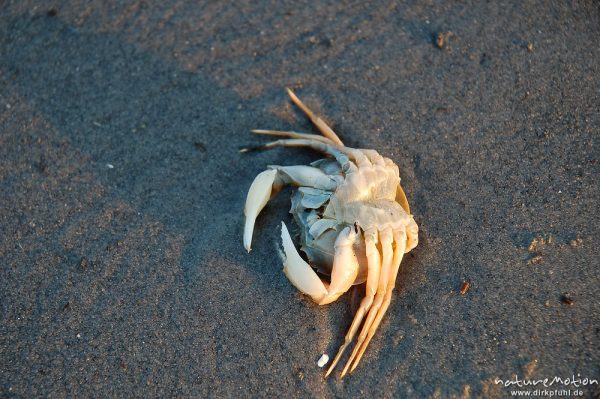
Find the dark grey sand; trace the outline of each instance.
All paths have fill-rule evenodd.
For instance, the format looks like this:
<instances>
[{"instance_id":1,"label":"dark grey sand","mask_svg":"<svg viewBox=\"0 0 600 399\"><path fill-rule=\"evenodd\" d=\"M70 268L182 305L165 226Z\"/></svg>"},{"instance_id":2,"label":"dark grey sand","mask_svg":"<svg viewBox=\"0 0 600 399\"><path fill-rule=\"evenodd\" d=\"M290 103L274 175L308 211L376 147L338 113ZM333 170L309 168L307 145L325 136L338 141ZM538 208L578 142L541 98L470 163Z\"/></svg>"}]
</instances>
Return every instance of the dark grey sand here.
<instances>
[{"instance_id":1,"label":"dark grey sand","mask_svg":"<svg viewBox=\"0 0 600 399\"><path fill-rule=\"evenodd\" d=\"M200 5L193 1L49 2L14 0L0 3L0 397L276 397L507 397L511 390L495 384L494 379L571 377L600 378L599 177L600 18L597 1L457 4L447 1L369 4L241 2ZM283 275L277 252L280 220L290 223L288 190L275 199L260 217L251 255L242 248L243 203L252 178L269 164L304 164L319 157L310 151L282 150L239 155L238 148L265 142L248 131L255 127L315 132L309 122L292 107L282 88L294 87L302 99L330 122L348 145L376 149L399 164L403 183L420 229L420 245L404 260L392 305L359 368L350 377L325 379L316 363L322 353L334 354L353 316L348 295L331 306L318 307L297 292ZM597 385L581 388L589 398L600 391ZM464 280L472 285L464 296L459 293Z\"/></svg>"}]
</instances>

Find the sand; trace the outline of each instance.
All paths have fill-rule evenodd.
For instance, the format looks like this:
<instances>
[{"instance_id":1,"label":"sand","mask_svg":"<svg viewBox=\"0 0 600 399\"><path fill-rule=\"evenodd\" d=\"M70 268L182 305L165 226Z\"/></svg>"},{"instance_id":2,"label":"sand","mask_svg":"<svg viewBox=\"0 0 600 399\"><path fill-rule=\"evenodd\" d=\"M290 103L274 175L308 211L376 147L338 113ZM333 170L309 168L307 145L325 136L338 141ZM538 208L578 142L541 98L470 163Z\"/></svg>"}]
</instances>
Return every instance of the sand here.
<instances>
[{"instance_id":1,"label":"sand","mask_svg":"<svg viewBox=\"0 0 600 399\"><path fill-rule=\"evenodd\" d=\"M0 397L17 397L507 397L511 390L495 383L494 379L571 377L600 378L599 233L599 17L597 5L593 1L461 4L440 1L368 4L249 2L202 4L180 1L85 2L80 0L42 2L4 1L0 16ZM358 369L349 377L324 379L317 362L323 353L334 355L353 316L349 296L320 308L298 293L284 277L277 250L280 220L290 223L288 190L272 201L257 222L253 251L247 255L242 246L243 206L250 181L269 164L304 164L319 157L310 151L277 150L240 155L238 148L265 142L248 131L253 128L316 131L286 98L284 87L293 87L302 99L332 125L348 145L376 149L399 164L404 187L420 230L420 245L405 258L391 306ZM596 385L581 388L588 398L599 392Z\"/></svg>"}]
</instances>

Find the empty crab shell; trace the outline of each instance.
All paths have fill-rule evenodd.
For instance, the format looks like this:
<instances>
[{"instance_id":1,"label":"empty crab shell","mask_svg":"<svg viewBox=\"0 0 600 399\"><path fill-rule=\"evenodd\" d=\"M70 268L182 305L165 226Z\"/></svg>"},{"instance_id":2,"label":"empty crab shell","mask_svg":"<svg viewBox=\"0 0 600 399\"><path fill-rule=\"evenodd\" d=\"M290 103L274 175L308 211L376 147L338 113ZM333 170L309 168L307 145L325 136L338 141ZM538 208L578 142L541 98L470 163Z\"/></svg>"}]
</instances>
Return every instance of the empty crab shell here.
<instances>
[{"instance_id":1,"label":"empty crab shell","mask_svg":"<svg viewBox=\"0 0 600 399\"><path fill-rule=\"evenodd\" d=\"M256 177L249 190L245 207L244 247L250 252L255 220L268 201L288 184L299 187L292 197L291 212L300 231L300 247L308 259L309 264L301 257L293 243L286 226L282 221L282 239L285 255L284 272L293 285L321 306L333 302L354 285L365 283L365 295L341 346L326 375L330 374L362 325L355 347L342 372L342 376L355 369L390 304L392 293L403 255L418 244L418 227L413 218L405 195L400 183L399 169L392 161L373 150L349 148L344 145L335 132L309 109L288 89L292 101L307 114L323 135L267 130L253 130L258 134L283 137L254 149L267 149L280 146L310 148L328 156L305 166L270 166ZM319 274L330 276L329 281L322 279Z\"/></svg>"}]
</instances>

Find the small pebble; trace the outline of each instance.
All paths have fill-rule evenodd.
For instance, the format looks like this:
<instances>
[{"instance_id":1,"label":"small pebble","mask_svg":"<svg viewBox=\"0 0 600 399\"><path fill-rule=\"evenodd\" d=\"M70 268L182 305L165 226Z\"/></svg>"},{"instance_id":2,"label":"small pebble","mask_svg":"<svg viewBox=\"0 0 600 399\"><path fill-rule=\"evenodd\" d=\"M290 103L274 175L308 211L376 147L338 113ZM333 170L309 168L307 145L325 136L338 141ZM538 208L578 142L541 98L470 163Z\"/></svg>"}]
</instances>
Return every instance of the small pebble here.
<instances>
[{"instance_id":1,"label":"small pebble","mask_svg":"<svg viewBox=\"0 0 600 399\"><path fill-rule=\"evenodd\" d=\"M580 246L582 244L583 240L581 238L577 238L575 239L570 241L570 245L572 248L576 248Z\"/></svg>"},{"instance_id":2,"label":"small pebble","mask_svg":"<svg viewBox=\"0 0 600 399\"><path fill-rule=\"evenodd\" d=\"M448 31L449 32L438 33L435 38L435 45L440 49L447 47L448 43L450 37L453 36L453 33Z\"/></svg>"},{"instance_id":3,"label":"small pebble","mask_svg":"<svg viewBox=\"0 0 600 399\"><path fill-rule=\"evenodd\" d=\"M329 357L327 354L323 354L319 360L318 359L318 363L317 363L320 368L324 367L328 362L329 361Z\"/></svg>"},{"instance_id":4,"label":"small pebble","mask_svg":"<svg viewBox=\"0 0 600 399\"><path fill-rule=\"evenodd\" d=\"M201 142L195 142L194 145L197 150L201 152L206 152L207 150L205 145Z\"/></svg>"},{"instance_id":5,"label":"small pebble","mask_svg":"<svg viewBox=\"0 0 600 399\"><path fill-rule=\"evenodd\" d=\"M470 288L470 283L466 281L464 281L462 286L460 290L460 294L463 295L464 295L468 292Z\"/></svg>"},{"instance_id":6,"label":"small pebble","mask_svg":"<svg viewBox=\"0 0 600 399\"><path fill-rule=\"evenodd\" d=\"M566 294L563 294L561 298L561 302L566 305L573 305L574 301L565 293Z\"/></svg>"},{"instance_id":7,"label":"small pebble","mask_svg":"<svg viewBox=\"0 0 600 399\"><path fill-rule=\"evenodd\" d=\"M547 243L550 243L550 239L546 240L545 238L541 237L535 237L530 244L528 248L529 253L530 252L540 252Z\"/></svg>"}]
</instances>

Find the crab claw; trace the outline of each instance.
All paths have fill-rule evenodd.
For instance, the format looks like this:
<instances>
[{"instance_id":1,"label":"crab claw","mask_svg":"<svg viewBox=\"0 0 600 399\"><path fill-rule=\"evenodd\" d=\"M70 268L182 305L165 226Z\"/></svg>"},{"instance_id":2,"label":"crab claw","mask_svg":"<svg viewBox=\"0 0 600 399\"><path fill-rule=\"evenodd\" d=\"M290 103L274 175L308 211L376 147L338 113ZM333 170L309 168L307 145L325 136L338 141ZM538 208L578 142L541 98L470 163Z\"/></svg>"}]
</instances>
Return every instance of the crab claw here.
<instances>
[{"instance_id":1,"label":"crab claw","mask_svg":"<svg viewBox=\"0 0 600 399\"><path fill-rule=\"evenodd\" d=\"M282 221L282 243L285 254L284 267L283 271L292 284L301 292L310 296L312 300L318 303L329 294L324 284L308 263L303 260L298 253L292 241L286 225Z\"/></svg>"},{"instance_id":2,"label":"crab claw","mask_svg":"<svg viewBox=\"0 0 600 399\"><path fill-rule=\"evenodd\" d=\"M359 266L357 258L353 248L357 235L354 229L350 227L346 227L338 236L335 242L334 247L335 254L331 277L331 283L328 289L328 295L319 302L320 305L328 304L333 302L338 299L341 295L348 291L355 281L359 270Z\"/></svg>"},{"instance_id":3,"label":"crab claw","mask_svg":"<svg viewBox=\"0 0 600 399\"><path fill-rule=\"evenodd\" d=\"M277 172L276 170L266 170L257 175L249 190L245 206L244 213L246 217L244 231L243 241L245 249L249 252L251 251L251 243L255 221L259 213L264 207L272 195L273 185Z\"/></svg>"},{"instance_id":4,"label":"crab claw","mask_svg":"<svg viewBox=\"0 0 600 399\"><path fill-rule=\"evenodd\" d=\"M308 263L301 258L293 244L285 223L282 222L282 241L285 254L284 267L284 273L293 285L300 291L310 296L313 301L320 305L326 305L336 300L350 288L356 279L359 267L357 259L353 249L353 245L357 235L353 228L347 227L339 234L335 244L335 255L330 284L324 283Z\"/></svg>"}]
</instances>

